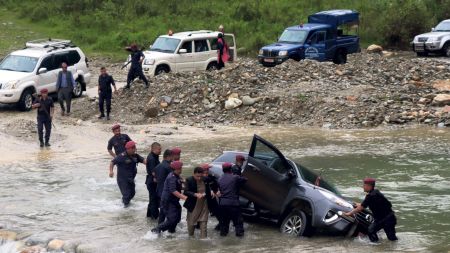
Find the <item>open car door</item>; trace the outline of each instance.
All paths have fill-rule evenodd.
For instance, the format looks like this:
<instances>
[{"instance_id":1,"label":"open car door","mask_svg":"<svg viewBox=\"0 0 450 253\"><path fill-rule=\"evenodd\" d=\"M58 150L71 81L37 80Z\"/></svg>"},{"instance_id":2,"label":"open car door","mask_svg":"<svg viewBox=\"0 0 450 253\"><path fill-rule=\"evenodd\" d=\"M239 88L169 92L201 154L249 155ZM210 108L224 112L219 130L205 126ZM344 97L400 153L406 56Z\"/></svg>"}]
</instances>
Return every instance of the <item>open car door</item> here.
<instances>
[{"instance_id":1,"label":"open car door","mask_svg":"<svg viewBox=\"0 0 450 253\"><path fill-rule=\"evenodd\" d=\"M276 215L281 213L284 203L291 186L295 181L292 175L292 168L281 152L269 142L258 136L254 135L247 162L242 175L248 179L247 183L241 188L240 194L257 205L267 210Z\"/></svg>"},{"instance_id":2,"label":"open car door","mask_svg":"<svg viewBox=\"0 0 450 253\"><path fill-rule=\"evenodd\" d=\"M230 56L229 61L231 62L236 61L237 57L237 50L235 38L234 34L230 34L226 33L223 35L225 36L225 40L228 45L229 49L229 54Z\"/></svg>"}]
</instances>

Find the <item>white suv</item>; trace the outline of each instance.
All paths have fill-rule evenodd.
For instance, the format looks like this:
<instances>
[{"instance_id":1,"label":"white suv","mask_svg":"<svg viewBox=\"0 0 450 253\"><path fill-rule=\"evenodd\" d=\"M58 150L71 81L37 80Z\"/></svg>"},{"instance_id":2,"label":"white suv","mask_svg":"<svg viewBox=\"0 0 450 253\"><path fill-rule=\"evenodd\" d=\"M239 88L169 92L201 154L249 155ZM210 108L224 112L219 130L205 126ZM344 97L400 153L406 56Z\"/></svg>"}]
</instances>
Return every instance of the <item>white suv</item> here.
<instances>
[{"instance_id":1,"label":"white suv","mask_svg":"<svg viewBox=\"0 0 450 253\"><path fill-rule=\"evenodd\" d=\"M440 23L428 33L422 34L415 36L413 42L411 43L414 51L416 52L418 56L426 56L430 53L434 53L441 54L445 56L450 57L450 18L449 20L445 20Z\"/></svg>"},{"instance_id":2,"label":"white suv","mask_svg":"<svg viewBox=\"0 0 450 253\"><path fill-rule=\"evenodd\" d=\"M219 32L202 30L200 31L192 31L176 33L171 36L167 35L159 36L146 52L144 50L145 59L142 65L144 73L149 76L157 75L162 73L207 70L217 69L217 41ZM229 46L230 58L230 62L237 59L235 36L232 34L225 34L225 40Z\"/></svg>"},{"instance_id":3,"label":"white suv","mask_svg":"<svg viewBox=\"0 0 450 253\"><path fill-rule=\"evenodd\" d=\"M20 109L26 111L31 109L33 97L33 95L46 87L51 94L57 92L56 87L57 76L61 68L62 62L66 62L75 79L76 85L73 92L75 97L81 96L91 78L88 68L87 60L81 49L75 46L69 40L50 40L38 40L27 42L25 49L13 52L4 58L0 63L0 103L10 104L17 103Z\"/></svg>"}]
</instances>

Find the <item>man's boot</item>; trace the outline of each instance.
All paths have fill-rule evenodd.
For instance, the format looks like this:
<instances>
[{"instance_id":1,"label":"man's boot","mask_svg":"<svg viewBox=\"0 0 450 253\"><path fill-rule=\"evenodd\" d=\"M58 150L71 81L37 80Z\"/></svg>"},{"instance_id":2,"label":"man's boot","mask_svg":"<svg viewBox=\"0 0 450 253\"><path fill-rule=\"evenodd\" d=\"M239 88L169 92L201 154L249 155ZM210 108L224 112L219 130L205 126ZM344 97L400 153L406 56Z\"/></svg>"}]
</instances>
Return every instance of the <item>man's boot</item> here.
<instances>
[{"instance_id":1,"label":"man's boot","mask_svg":"<svg viewBox=\"0 0 450 253\"><path fill-rule=\"evenodd\" d=\"M106 120L110 120L110 117L109 112L106 117Z\"/></svg>"},{"instance_id":2,"label":"man's boot","mask_svg":"<svg viewBox=\"0 0 450 253\"><path fill-rule=\"evenodd\" d=\"M44 142L42 141L40 141L40 147L44 147Z\"/></svg>"}]
</instances>

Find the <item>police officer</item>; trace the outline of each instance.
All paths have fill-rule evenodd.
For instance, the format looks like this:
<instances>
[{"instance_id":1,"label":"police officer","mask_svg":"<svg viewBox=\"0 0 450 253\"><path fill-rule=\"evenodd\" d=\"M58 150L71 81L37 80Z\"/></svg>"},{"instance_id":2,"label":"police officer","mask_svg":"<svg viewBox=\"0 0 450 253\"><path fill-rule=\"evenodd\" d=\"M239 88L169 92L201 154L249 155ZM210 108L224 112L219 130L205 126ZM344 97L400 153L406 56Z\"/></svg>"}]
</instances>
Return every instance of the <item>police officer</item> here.
<instances>
[{"instance_id":1,"label":"police officer","mask_svg":"<svg viewBox=\"0 0 450 253\"><path fill-rule=\"evenodd\" d=\"M128 73L127 80L127 84L125 88L129 90L131 82L137 77L139 77L145 84L147 89L149 86L148 81L142 70L142 63L145 57L141 50L139 50L136 44L132 44L129 48L127 48L131 53L131 66Z\"/></svg>"},{"instance_id":2,"label":"police officer","mask_svg":"<svg viewBox=\"0 0 450 253\"><path fill-rule=\"evenodd\" d=\"M40 143L40 147L44 147L44 145L48 147L50 146L49 140L51 134L52 122L54 111L54 104L52 99L48 97L48 90L45 88L40 91L41 96L36 99L31 107L37 109L37 120L38 134ZM45 126L45 144L44 141L43 131Z\"/></svg>"},{"instance_id":3,"label":"police officer","mask_svg":"<svg viewBox=\"0 0 450 253\"><path fill-rule=\"evenodd\" d=\"M236 236L241 237L244 235L243 219L240 208L239 196L239 192L240 186L246 183L247 179L241 176L235 175L232 174L232 163L223 163L222 168L224 173L218 181L219 187L219 205L221 213L221 217L220 236L227 236L229 231L229 227L230 221L233 221Z\"/></svg>"},{"instance_id":4,"label":"police officer","mask_svg":"<svg viewBox=\"0 0 450 253\"><path fill-rule=\"evenodd\" d=\"M125 152L125 144L130 141L131 141L131 139L128 135L124 134L121 134L121 126L118 124L114 124L111 129L114 135L108 142L107 149L109 153L113 158L122 153ZM112 150L114 147L114 153Z\"/></svg>"},{"instance_id":5,"label":"police officer","mask_svg":"<svg viewBox=\"0 0 450 253\"><path fill-rule=\"evenodd\" d=\"M162 223L165 219L164 213L162 212L161 211L161 199L163 191L164 185L164 183L167 177L172 171L170 164L172 161L172 150L168 149L164 151L163 156L163 161L158 165L156 167L154 171L154 182L156 182L156 200L157 204L160 209L159 214L159 219L158 223Z\"/></svg>"},{"instance_id":6,"label":"police officer","mask_svg":"<svg viewBox=\"0 0 450 253\"><path fill-rule=\"evenodd\" d=\"M174 147L176 148L171 149L172 153L172 161L179 161L181 157L181 149L178 147Z\"/></svg>"},{"instance_id":7,"label":"police officer","mask_svg":"<svg viewBox=\"0 0 450 253\"><path fill-rule=\"evenodd\" d=\"M157 202L156 186L156 182L154 181L155 169L160 163L159 156L161 153L161 146L158 142L151 143L151 152L147 155L147 160L146 171L147 169L146 185L149 192L149 202L147 212L147 217L150 217L154 219L157 219L159 215L159 209L158 211L159 202Z\"/></svg>"},{"instance_id":8,"label":"police officer","mask_svg":"<svg viewBox=\"0 0 450 253\"><path fill-rule=\"evenodd\" d=\"M114 92L117 92L117 90L113 77L108 74L105 67L101 67L101 74L99 77L98 84L99 104L100 116L97 118L101 119L105 117L104 108L104 103L106 99L106 119L110 121L110 119L112 92L111 86L115 87L114 88Z\"/></svg>"},{"instance_id":9,"label":"police officer","mask_svg":"<svg viewBox=\"0 0 450 253\"><path fill-rule=\"evenodd\" d=\"M118 168L117 177L117 182L122 195L122 201L125 208L129 206L131 200L135 195L135 182L134 182L137 172L137 167L138 163L146 164L146 159L136 153L136 143L132 141L128 141L125 146L126 151L117 156L111 161L109 169L109 176L114 178L114 174L113 169L116 164Z\"/></svg>"},{"instance_id":10,"label":"police officer","mask_svg":"<svg viewBox=\"0 0 450 253\"><path fill-rule=\"evenodd\" d=\"M368 227L368 236L371 242L378 242L379 238L378 239L377 233L379 230L384 229L388 239L392 241L399 240L396 236L395 226L397 222L396 217L392 209L392 205L388 199L377 189L375 189L375 184L376 180L372 178L367 178L363 180L363 189L367 194L364 200L361 204L357 204L357 207L344 215L351 216L361 211L365 208L369 208L373 212L374 222Z\"/></svg>"},{"instance_id":11,"label":"police officer","mask_svg":"<svg viewBox=\"0 0 450 253\"><path fill-rule=\"evenodd\" d=\"M182 210L181 206L179 202L180 199L185 200L187 199L187 196L181 193L182 189L182 180L180 176L182 171L182 167L183 165L181 161L173 161L170 166L174 170L168 176L165 182L161 199L161 212L163 212L166 219L155 228L151 230L154 233L159 233L163 232L167 230L171 233L175 233L176 226L181 220L181 214Z\"/></svg>"},{"instance_id":12,"label":"police officer","mask_svg":"<svg viewBox=\"0 0 450 253\"><path fill-rule=\"evenodd\" d=\"M242 173L242 167L246 159L245 158L243 155L236 155L235 162L235 163L232 168L232 173L240 176Z\"/></svg>"}]
</instances>

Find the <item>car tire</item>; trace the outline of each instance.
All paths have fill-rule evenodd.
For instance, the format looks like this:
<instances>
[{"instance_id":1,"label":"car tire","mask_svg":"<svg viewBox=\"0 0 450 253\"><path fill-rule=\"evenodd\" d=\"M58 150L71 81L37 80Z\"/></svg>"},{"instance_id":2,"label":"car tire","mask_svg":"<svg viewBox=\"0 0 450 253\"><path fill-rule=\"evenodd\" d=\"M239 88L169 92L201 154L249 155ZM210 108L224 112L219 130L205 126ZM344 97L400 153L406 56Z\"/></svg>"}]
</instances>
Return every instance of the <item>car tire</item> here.
<instances>
[{"instance_id":1,"label":"car tire","mask_svg":"<svg viewBox=\"0 0 450 253\"><path fill-rule=\"evenodd\" d=\"M442 52L443 50L443 55L447 57L450 57L450 44L448 41L443 47Z\"/></svg>"},{"instance_id":2,"label":"car tire","mask_svg":"<svg viewBox=\"0 0 450 253\"><path fill-rule=\"evenodd\" d=\"M341 49L337 51L333 60L334 63L337 64L345 64L347 61L347 53L345 52L346 51Z\"/></svg>"},{"instance_id":3,"label":"car tire","mask_svg":"<svg viewBox=\"0 0 450 253\"><path fill-rule=\"evenodd\" d=\"M308 222L306 214L302 211L297 209L295 209L289 213L285 218L281 224L280 228L280 232L291 236L302 236L306 235L307 230L308 226Z\"/></svg>"},{"instance_id":4,"label":"car tire","mask_svg":"<svg viewBox=\"0 0 450 253\"><path fill-rule=\"evenodd\" d=\"M167 66L161 65L162 66L157 66L156 70L155 71L155 76L158 75L165 73L169 73L170 71Z\"/></svg>"},{"instance_id":5,"label":"car tire","mask_svg":"<svg viewBox=\"0 0 450 253\"><path fill-rule=\"evenodd\" d=\"M218 69L218 65L217 62L210 62L207 67L206 70L211 71L217 70Z\"/></svg>"},{"instance_id":6,"label":"car tire","mask_svg":"<svg viewBox=\"0 0 450 253\"><path fill-rule=\"evenodd\" d=\"M81 97L83 93L83 88L81 82L77 80L76 82L75 80L75 86L73 90L73 96L76 98Z\"/></svg>"},{"instance_id":7,"label":"car tire","mask_svg":"<svg viewBox=\"0 0 450 253\"><path fill-rule=\"evenodd\" d=\"M428 53L426 52L416 52L417 57L424 57L428 56Z\"/></svg>"},{"instance_id":8,"label":"car tire","mask_svg":"<svg viewBox=\"0 0 450 253\"><path fill-rule=\"evenodd\" d=\"M27 89L23 91L23 92L18 103L18 106L21 111L30 111L32 108L33 100L32 91L31 89Z\"/></svg>"}]
</instances>

